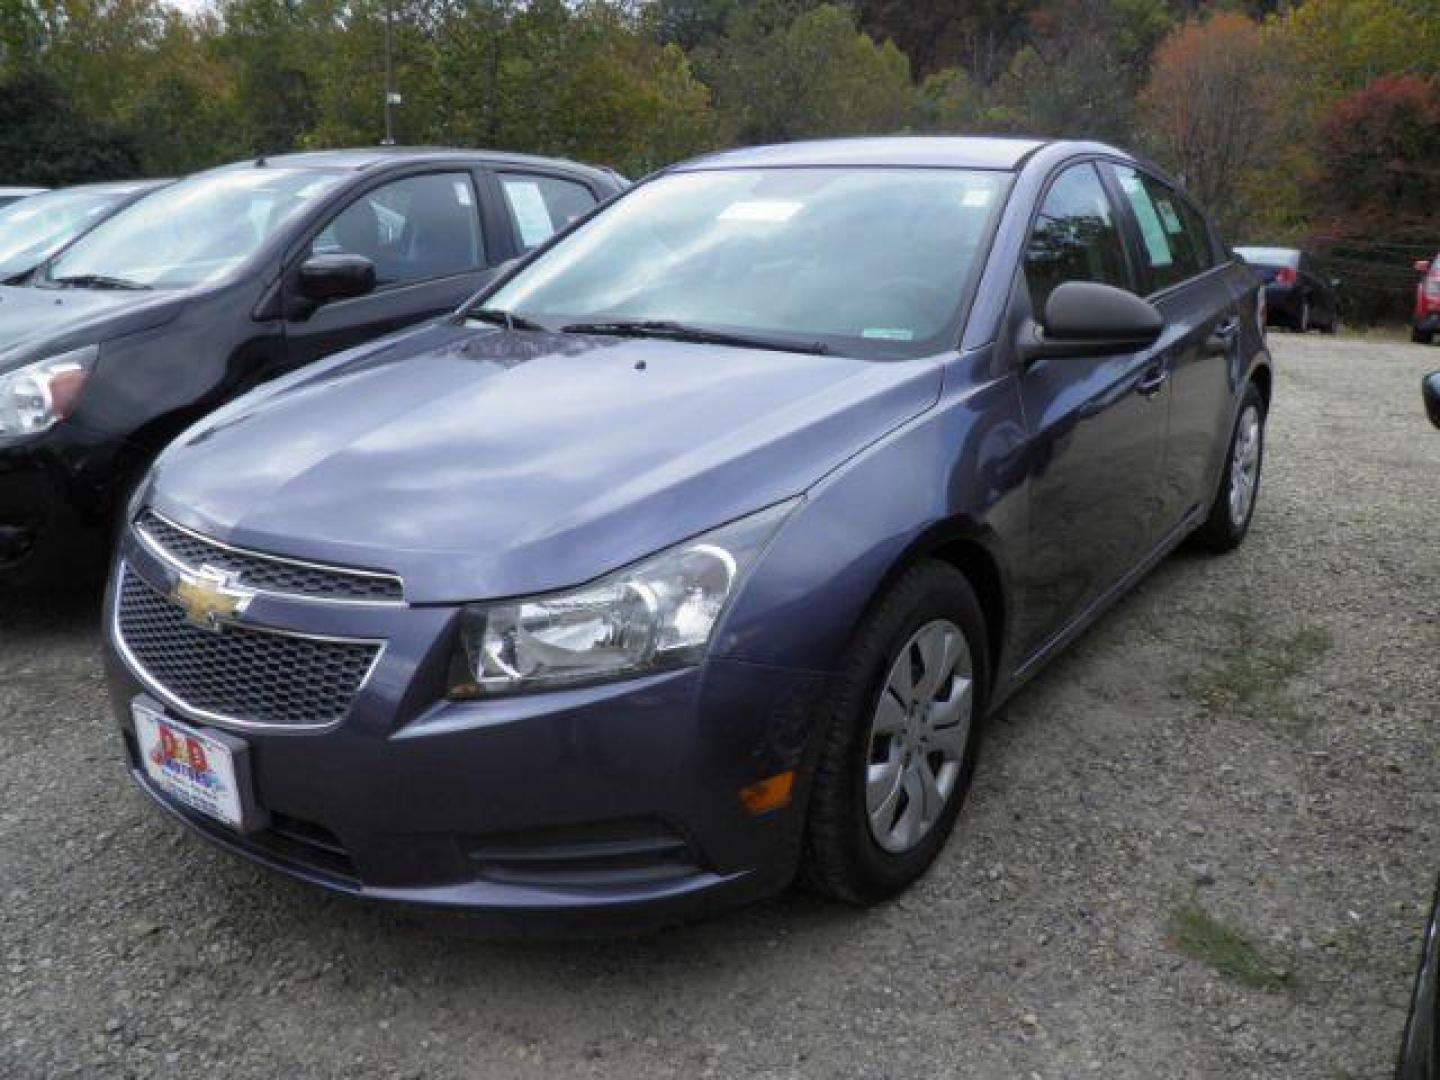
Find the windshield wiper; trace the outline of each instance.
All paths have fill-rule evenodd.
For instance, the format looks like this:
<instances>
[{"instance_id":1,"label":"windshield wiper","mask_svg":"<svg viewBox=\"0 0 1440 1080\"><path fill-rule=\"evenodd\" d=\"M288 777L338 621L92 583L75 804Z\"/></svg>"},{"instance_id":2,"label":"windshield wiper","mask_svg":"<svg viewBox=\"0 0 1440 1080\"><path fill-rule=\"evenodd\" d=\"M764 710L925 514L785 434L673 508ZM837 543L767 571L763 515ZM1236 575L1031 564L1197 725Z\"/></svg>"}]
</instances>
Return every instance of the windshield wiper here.
<instances>
[{"instance_id":1,"label":"windshield wiper","mask_svg":"<svg viewBox=\"0 0 1440 1080\"><path fill-rule=\"evenodd\" d=\"M152 286L123 278L98 274L88 274L48 279L48 284L57 287L66 287L122 290L133 291L150 291Z\"/></svg>"},{"instance_id":2,"label":"windshield wiper","mask_svg":"<svg viewBox=\"0 0 1440 1080\"><path fill-rule=\"evenodd\" d=\"M821 342L809 341L798 341L703 328L669 320L612 320L569 324L562 328L565 333L645 337L690 342L823 355L830 353L829 347Z\"/></svg>"},{"instance_id":3,"label":"windshield wiper","mask_svg":"<svg viewBox=\"0 0 1440 1080\"><path fill-rule=\"evenodd\" d=\"M488 323L502 326L509 330L546 331L546 327L531 319L517 313L500 309L480 308L466 311L466 317Z\"/></svg>"}]
</instances>

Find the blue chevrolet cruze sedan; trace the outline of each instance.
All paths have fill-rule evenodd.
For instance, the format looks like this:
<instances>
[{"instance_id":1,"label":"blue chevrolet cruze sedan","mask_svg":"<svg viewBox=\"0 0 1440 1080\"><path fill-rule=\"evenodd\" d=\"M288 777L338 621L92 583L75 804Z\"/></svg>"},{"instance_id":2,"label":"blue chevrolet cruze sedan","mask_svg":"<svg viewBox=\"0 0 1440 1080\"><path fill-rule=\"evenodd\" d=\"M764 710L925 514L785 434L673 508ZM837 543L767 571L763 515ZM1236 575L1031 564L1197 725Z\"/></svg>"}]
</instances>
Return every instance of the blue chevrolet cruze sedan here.
<instances>
[{"instance_id":1,"label":"blue chevrolet cruze sedan","mask_svg":"<svg viewBox=\"0 0 1440 1080\"><path fill-rule=\"evenodd\" d=\"M1134 157L1099 143L952 138L823 141L722 153L664 170L553 238L449 318L349 351L257 390L200 422L163 454L131 505L106 608L113 693L133 779L162 807L219 845L299 879L363 897L467 909L532 926L652 924L778 892L796 878L855 904L891 897L924 872L945 845L971 781L983 719L1182 540L1224 552L1243 540L1256 504L1271 380L1255 278L1170 178Z\"/></svg>"}]
</instances>

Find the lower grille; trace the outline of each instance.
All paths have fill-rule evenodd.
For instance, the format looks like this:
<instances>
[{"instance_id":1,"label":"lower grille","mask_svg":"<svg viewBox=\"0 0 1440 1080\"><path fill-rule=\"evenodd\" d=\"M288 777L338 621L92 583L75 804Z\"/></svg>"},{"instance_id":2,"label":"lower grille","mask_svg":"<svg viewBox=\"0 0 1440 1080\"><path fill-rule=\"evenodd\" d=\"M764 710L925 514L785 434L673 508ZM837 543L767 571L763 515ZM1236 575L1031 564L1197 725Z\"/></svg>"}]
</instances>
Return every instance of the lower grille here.
<instances>
[{"instance_id":1,"label":"lower grille","mask_svg":"<svg viewBox=\"0 0 1440 1080\"><path fill-rule=\"evenodd\" d=\"M188 710L214 720L291 727L325 726L343 720L379 655L381 646L375 643L323 640L229 625L216 634L189 623L182 609L125 567L122 575L116 610L116 629L121 644L154 687Z\"/></svg>"}]
</instances>

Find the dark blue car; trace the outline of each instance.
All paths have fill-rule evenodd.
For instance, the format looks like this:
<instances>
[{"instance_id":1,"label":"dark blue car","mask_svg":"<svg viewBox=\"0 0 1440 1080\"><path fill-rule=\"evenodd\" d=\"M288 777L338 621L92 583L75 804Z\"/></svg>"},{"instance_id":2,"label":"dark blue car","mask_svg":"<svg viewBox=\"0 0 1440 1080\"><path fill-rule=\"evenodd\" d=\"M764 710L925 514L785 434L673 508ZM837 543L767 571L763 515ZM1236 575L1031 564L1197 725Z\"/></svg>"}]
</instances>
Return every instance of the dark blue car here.
<instances>
[{"instance_id":1,"label":"dark blue car","mask_svg":"<svg viewBox=\"0 0 1440 1080\"><path fill-rule=\"evenodd\" d=\"M944 845L970 783L982 721L1115 599L1186 537L1219 552L1243 540L1255 506L1272 372L1258 323L1258 284L1170 179L1120 151L1093 143L965 139L882 139L801 144L719 154L666 170L548 242L452 317L348 352L254 392L194 427L162 456L131 506L107 606L114 697L134 779L160 805L221 846L286 873L347 894L477 910L549 927L588 920L647 924L777 892L799 874L824 893L865 904L896 894L926 869Z\"/></svg>"}]
</instances>

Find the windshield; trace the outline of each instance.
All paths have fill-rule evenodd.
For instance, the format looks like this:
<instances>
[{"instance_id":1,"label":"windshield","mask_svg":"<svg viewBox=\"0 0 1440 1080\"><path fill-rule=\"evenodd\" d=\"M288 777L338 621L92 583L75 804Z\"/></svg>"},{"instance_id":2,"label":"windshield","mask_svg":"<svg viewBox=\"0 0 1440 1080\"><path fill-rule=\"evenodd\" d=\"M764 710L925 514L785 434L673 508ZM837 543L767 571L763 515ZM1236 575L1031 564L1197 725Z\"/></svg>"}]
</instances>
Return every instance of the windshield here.
<instances>
[{"instance_id":1,"label":"windshield","mask_svg":"<svg viewBox=\"0 0 1440 1080\"><path fill-rule=\"evenodd\" d=\"M825 167L701 171L670 174L638 188L546 252L483 302L487 311L509 313L559 329L569 324L653 320L788 339L822 341L838 352L917 355L949 346L970 277L977 270L1009 177L1006 173L953 169Z\"/></svg>"},{"instance_id":2,"label":"windshield","mask_svg":"<svg viewBox=\"0 0 1440 1080\"><path fill-rule=\"evenodd\" d=\"M0 208L0 279L29 271L97 220L109 209L125 198L128 193L117 190L81 190L51 192L29 197Z\"/></svg>"},{"instance_id":3,"label":"windshield","mask_svg":"<svg viewBox=\"0 0 1440 1080\"><path fill-rule=\"evenodd\" d=\"M270 235L304 206L339 183L341 174L257 166L203 174L177 183L135 203L94 229L47 267L40 285L84 285L180 288L212 281L226 276L255 252Z\"/></svg>"}]
</instances>

